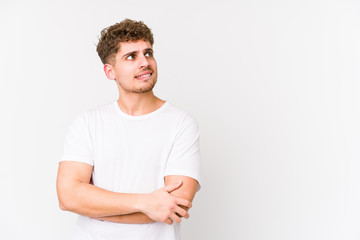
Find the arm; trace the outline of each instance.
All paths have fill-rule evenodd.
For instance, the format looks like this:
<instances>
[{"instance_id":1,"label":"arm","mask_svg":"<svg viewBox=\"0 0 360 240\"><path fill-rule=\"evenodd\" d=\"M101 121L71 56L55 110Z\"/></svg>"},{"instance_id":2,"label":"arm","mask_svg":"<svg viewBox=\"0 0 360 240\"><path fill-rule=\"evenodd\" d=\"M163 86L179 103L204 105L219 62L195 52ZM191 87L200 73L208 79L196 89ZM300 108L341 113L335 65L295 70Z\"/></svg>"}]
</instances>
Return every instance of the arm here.
<instances>
[{"instance_id":1,"label":"arm","mask_svg":"<svg viewBox=\"0 0 360 240\"><path fill-rule=\"evenodd\" d=\"M199 132L197 124L193 118L187 116L187 117L184 121L184 125L180 130L169 159L169 171L164 180L166 186L170 186L178 181L182 181L183 183L181 187L170 193L173 196L186 199L191 202L193 199L199 183L194 179L189 177L174 174L181 173L180 169L186 169L192 171L196 177L196 174L199 170ZM143 214L139 213L133 214L100 218L97 219L107 221L118 223L148 223L152 220ZM187 211L189 208L184 206L180 206ZM180 222L179 216L175 221ZM188 218L188 213L183 217Z\"/></svg>"},{"instance_id":2,"label":"arm","mask_svg":"<svg viewBox=\"0 0 360 240\"><path fill-rule=\"evenodd\" d=\"M191 202L193 201L198 185L198 181L190 177L177 175L167 175L169 176L165 176L165 184L166 186L170 186L175 183L181 180L183 184L180 188L176 189L170 193L172 196L186 199ZM187 211L190 208L186 206L180 206Z\"/></svg>"},{"instance_id":3,"label":"arm","mask_svg":"<svg viewBox=\"0 0 360 240\"><path fill-rule=\"evenodd\" d=\"M116 223L131 224L143 224L155 222L154 220L149 217L145 214L140 212L137 212L135 213L123 215L112 216L93 218L95 219L103 221L107 221Z\"/></svg>"},{"instance_id":4,"label":"arm","mask_svg":"<svg viewBox=\"0 0 360 240\"><path fill-rule=\"evenodd\" d=\"M170 175L165 177L165 185L170 186L179 182L182 181L182 184L180 188L178 188L170 193L173 196L182 198L192 202L196 192L198 186L198 182L194 179L189 177L177 175ZM155 222L146 215L142 213L134 213L132 214L116 216L111 216L107 217L97 218L95 219L118 223L137 224L148 223ZM182 216L177 216L175 220L176 222L180 222ZM190 207L181 206L184 210L188 211ZM183 217L187 218L190 217L188 213Z\"/></svg>"},{"instance_id":5,"label":"arm","mask_svg":"<svg viewBox=\"0 0 360 240\"><path fill-rule=\"evenodd\" d=\"M64 161L59 164L59 168L57 182L57 189L60 208L64 210L95 218L99 217L130 214L137 212L144 213L153 220L173 224L170 219L177 218L177 213L182 216L186 216L187 212L177 205L185 205L191 208L191 202L185 199L174 197L168 193L182 186L180 182L171 186L167 186L148 194L136 194L118 193L105 190L90 184L90 180L93 167L84 163L69 161Z\"/></svg>"}]
</instances>

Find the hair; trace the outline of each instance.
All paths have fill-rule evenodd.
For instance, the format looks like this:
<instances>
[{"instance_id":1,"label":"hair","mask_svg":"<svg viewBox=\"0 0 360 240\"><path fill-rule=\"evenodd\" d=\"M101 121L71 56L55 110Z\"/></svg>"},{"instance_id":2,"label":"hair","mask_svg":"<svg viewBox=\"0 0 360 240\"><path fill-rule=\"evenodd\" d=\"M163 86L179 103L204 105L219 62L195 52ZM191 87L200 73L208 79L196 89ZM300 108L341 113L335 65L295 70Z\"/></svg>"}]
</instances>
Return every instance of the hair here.
<instances>
[{"instance_id":1,"label":"hair","mask_svg":"<svg viewBox=\"0 0 360 240\"><path fill-rule=\"evenodd\" d=\"M121 42L134 42L140 40L148 41L152 46L154 42L153 35L150 28L149 28L141 21L136 21L129 19L125 19L125 20L103 29L97 45L97 52L103 64L115 64L115 54L119 51Z\"/></svg>"}]
</instances>

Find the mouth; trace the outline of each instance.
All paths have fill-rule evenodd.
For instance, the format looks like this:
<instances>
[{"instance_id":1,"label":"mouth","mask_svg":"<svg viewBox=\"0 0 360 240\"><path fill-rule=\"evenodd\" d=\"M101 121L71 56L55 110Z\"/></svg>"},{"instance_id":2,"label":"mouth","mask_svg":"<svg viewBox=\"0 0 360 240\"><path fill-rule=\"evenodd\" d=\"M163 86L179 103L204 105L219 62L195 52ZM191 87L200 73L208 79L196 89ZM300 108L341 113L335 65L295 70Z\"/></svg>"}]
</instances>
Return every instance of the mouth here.
<instances>
[{"instance_id":1,"label":"mouth","mask_svg":"<svg viewBox=\"0 0 360 240\"><path fill-rule=\"evenodd\" d=\"M145 80L151 77L153 73L151 72L153 71L146 71L134 77L137 79L140 80Z\"/></svg>"}]
</instances>

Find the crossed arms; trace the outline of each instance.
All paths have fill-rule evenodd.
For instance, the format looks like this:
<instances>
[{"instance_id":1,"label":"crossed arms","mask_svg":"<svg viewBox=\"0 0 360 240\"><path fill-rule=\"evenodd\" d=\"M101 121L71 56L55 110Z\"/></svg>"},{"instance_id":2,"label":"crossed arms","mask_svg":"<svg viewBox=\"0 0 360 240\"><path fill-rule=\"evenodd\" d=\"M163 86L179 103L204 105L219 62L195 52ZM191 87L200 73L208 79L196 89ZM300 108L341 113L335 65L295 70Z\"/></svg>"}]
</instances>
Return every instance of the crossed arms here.
<instances>
[{"instance_id":1,"label":"crossed arms","mask_svg":"<svg viewBox=\"0 0 360 240\"><path fill-rule=\"evenodd\" d=\"M90 183L93 167L85 163L69 161L64 161L59 164L57 183L57 190L60 208L64 210L101 220L120 223L127 223L131 224L140 223L163 222L171 225L174 221L179 223L182 217L189 218L188 210L191 206L198 184L196 180L190 177L174 175L165 177L165 187L159 189L151 193L143 194L133 194L112 192L95 186Z\"/></svg>"}]
</instances>

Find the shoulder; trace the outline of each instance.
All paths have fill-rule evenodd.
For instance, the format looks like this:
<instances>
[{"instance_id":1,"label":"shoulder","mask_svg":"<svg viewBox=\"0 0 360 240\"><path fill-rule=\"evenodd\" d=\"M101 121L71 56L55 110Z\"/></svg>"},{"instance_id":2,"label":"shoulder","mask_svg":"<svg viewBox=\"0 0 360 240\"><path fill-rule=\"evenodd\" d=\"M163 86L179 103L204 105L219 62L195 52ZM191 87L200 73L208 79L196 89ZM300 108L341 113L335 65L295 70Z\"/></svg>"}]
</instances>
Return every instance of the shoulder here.
<instances>
[{"instance_id":1,"label":"shoulder","mask_svg":"<svg viewBox=\"0 0 360 240\"><path fill-rule=\"evenodd\" d=\"M89 108L79 112L73 117L70 123L70 127L73 128L77 128L81 127L82 128L87 127L94 126L98 121L106 118L106 116L113 116L114 114L114 103L113 102L109 103L108 103Z\"/></svg>"},{"instance_id":2,"label":"shoulder","mask_svg":"<svg viewBox=\"0 0 360 240\"><path fill-rule=\"evenodd\" d=\"M114 102L115 101L111 102L100 105L93 107L87 109L82 111L75 116L75 119L81 119L89 121L89 120L105 115L114 113Z\"/></svg>"},{"instance_id":3,"label":"shoulder","mask_svg":"<svg viewBox=\"0 0 360 240\"><path fill-rule=\"evenodd\" d=\"M167 110L168 113L173 115L176 119L178 128L180 129L184 127L188 127L193 126L191 127L198 128L199 126L198 122L193 116L193 115L188 112L177 106L172 104L173 103L168 103Z\"/></svg>"},{"instance_id":4,"label":"shoulder","mask_svg":"<svg viewBox=\"0 0 360 240\"><path fill-rule=\"evenodd\" d=\"M85 111L86 113L89 117L94 116L110 114L113 114L114 112L114 105L116 102L117 101L113 101L111 102L110 102L90 108Z\"/></svg>"}]
</instances>

